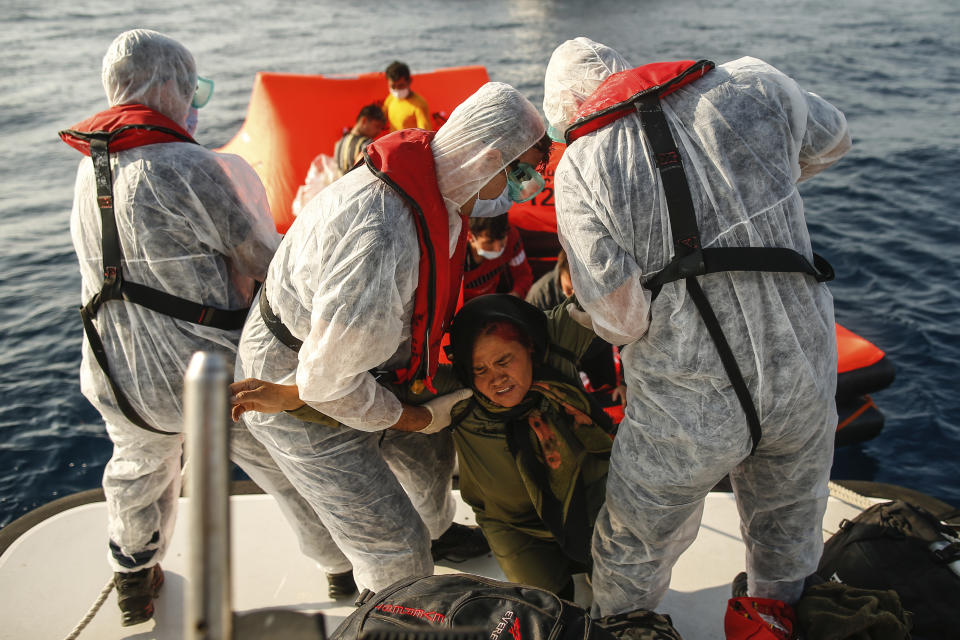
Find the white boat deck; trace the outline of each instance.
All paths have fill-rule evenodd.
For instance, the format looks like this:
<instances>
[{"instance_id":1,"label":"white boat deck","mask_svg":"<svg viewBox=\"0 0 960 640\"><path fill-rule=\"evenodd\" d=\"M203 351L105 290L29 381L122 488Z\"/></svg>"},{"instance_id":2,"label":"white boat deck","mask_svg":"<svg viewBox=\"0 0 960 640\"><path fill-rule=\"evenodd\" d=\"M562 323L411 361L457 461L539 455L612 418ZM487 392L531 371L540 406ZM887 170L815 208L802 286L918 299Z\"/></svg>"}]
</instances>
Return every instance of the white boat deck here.
<instances>
[{"instance_id":1,"label":"white boat deck","mask_svg":"<svg viewBox=\"0 0 960 640\"><path fill-rule=\"evenodd\" d=\"M0 639L63 640L88 611L111 576L107 561L105 504L101 502L76 507L47 519L16 540L0 559ZM231 497L232 540L233 610L242 612L267 607L280 607L323 612L329 633L353 610L352 600L332 601L326 597L327 586L323 572L299 552L294 536L271 498L262 494ZM712 493L708 497L699 537L675 567L669 592L657 611L668 612L685 640L723 638L723 618L732 578L745 567L738 518L732 494ZM114 591L79 639L170 639L183 638L185 578L187 571L186 537L188 510L181 500L177 526L168 556L161 562L167 579L156 604L155 619L136 626L122 628ZM504 579L492 555L458 564L444 563L436 567L437 573L468 572ZM861 509L831 497L825 521L825 537L831 534L843 518L853 518ZM458 500L457 522L473 523L472 511ZM590 602L589 588L582 582L578 584L577 599L582 605Z\"/></svg>"}]
</instances>

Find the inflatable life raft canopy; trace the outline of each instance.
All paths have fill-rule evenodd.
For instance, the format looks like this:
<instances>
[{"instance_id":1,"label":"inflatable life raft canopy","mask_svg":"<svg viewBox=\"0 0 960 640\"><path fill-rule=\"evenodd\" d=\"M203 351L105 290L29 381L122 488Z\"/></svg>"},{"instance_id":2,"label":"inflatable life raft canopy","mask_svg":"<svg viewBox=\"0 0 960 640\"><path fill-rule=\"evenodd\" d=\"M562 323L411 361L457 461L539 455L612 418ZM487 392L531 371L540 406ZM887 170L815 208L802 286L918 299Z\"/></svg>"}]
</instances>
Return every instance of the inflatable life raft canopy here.
<instances>
[{"instance_id":1,"label":"inflatable life raft canopy","mask_svg":"<svg viewBox=\"0 0 960 640\"><path fill-rule=\"evenodd\" d=\"M348 76L305 75L261 72L256 75L245 121L236 135L218 151L240 155L250 163L264 184L278 231L284 233L293 221L292 206L298 187L304 183L311 161L320 153L331 155L344 130L352 127L361 108L370 103L383 101L387 94L387 82L384 72ZM439 127L453 109L490 79L482 65L437 70L413 75L413 89L425 98L434 117L435 127Z\"/></svg>"}]
</instances>

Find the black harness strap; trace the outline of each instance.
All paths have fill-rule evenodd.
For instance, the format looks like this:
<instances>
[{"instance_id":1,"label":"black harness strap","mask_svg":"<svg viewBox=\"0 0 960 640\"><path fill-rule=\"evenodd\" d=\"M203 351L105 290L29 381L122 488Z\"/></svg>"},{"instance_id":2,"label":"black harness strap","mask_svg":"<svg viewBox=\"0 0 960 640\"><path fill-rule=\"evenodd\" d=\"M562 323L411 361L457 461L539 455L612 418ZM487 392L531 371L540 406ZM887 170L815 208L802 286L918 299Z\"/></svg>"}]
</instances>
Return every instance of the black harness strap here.
<instances>
[{"instance_id":1,"label":"black harness strap","mask_svg":"<svg viewBox=\"0 0 960 640\"><path fill-rule=\"evenodd\" d=\"M686 278L686 287L706 326L717 349L725 370L745 414L752 441L751 454L755 452L762 437L762 430L756 408L735 357L724 334L721 326L709 302L698 281L695 277Z\"/></svg>"},{"instance_id":2,"label":"black harness strap","mask_svg":"<svg viewBox=\"0 0 960 640\"><path fill-rule=\"evenodd\" d=\"M267 329L285 346L297 353L302 349L303 341L295 337L289 329L273 311L266 297L266 287L265 282L260 291L259 310ZM372 369L368 371L376 380L386 384L396 382L396 375L395 371L384 369Z\"/></svg>"},{"instance_id":3,"label":"black harness strap","mask_svg":"<svg viewBox=\"0 0 960 640\"><path fill-rule=\"evenodd\" d=\"M297 338L291 333L287 327L273 311L266 297L266 288L265 283L260 292L259 307L260 312L265 324L271 333L281 342L286 346L295 352L299 352L303 345L303 341Z\"/></svg>"},{"instance_id":4,"label":"black harness strap","mask_svg":"<svg viewBox=\"0 0 960 640\"><path fill-rule=\"evenodd\" d=\"M135 303L156 312L181 320L228 331L242 328L249 308L226 310L204 305L124 279L121 266L123 255L115 216L112 172L110 167L109 144L114 137L123 131L136 128L168 133L187 142L194 142L169 128L149 125L127 125L110 132L89 132L68 131L71 135L88 140L97 188L97 202L101 219L101 242L104 280L101 289L80 310L85 333L95 357L105 375L117 401L118 406L127 419L141 428L158 434L173 435L178 433L159 429L151 425L136 411L111 374L105 347L93 321L102 305L109 300L121 300Z\"/></svg>"},{"instance_id":5,"label":"black harness strap","mask_svg":"<svg viewBox=\"0 0 960 640\"><path fill-rule=\"evenodd\" d=\"M668 265L644 285L652 290L654 299L664 284L682 279L716 346L725 370L745 414L752 440L751 454L756 451L762 436L760 420L739 366L714 312L697 278L701 275L725 271L799 272L813 276L819 283L833 280L834 271L826 260L814 253L814 265L793 249L757 247L702 248L692 199L679 152L662 109L658 95L644 95L634 103L655 156L667 202L675 255Z\"/></svg>"}]
</instances>

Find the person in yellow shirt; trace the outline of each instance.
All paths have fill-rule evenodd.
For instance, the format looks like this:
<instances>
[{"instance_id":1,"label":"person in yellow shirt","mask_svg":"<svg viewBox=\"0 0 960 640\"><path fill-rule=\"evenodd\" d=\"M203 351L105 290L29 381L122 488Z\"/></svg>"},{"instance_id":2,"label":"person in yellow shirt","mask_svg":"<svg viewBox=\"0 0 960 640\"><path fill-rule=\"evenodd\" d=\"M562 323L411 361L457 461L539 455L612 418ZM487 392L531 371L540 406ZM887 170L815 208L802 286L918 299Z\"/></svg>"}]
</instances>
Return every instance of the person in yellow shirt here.
<instances>
[{"instance_id":1,"label":"person in yellow shirt","mask_svg":"<svg viewBox=\"0 0 960 640\"><path fill-rule=\"evenodd\" d=\"M421 96L411 91L410 86L412 81L408 65L399 61L393 61L385 70L388 82L389 94L385 99L383 105L383 110L387 116L390 130L394 131L407 128L418 128L428 130L433 130L429 109L426 100Z\"/></svg>"}]
</instances>

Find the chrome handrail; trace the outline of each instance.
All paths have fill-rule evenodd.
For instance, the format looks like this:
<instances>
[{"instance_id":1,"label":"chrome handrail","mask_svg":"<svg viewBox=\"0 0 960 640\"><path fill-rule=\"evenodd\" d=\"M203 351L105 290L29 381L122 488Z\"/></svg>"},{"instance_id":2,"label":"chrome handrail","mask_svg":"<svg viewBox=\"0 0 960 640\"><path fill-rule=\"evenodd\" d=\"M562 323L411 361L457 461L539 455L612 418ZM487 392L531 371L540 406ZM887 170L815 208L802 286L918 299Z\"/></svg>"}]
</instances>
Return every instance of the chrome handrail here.
<instances>
[{"instance_id":1,"label":"chrome handrail","mask_svg":"<svg viewBox=\"0 0 960 640\"><path fill-rule=\"evenodd\" d=\"M229 401L228 386L232 376L223 357L213 353L197 352L191 359L185 376L184 397L184 414L188 465L187 476L188 511L190 520L184 637L188 640L219 640L232 638L233 616L231 602L229 485Z\"/></svg>"}]
</instances>

